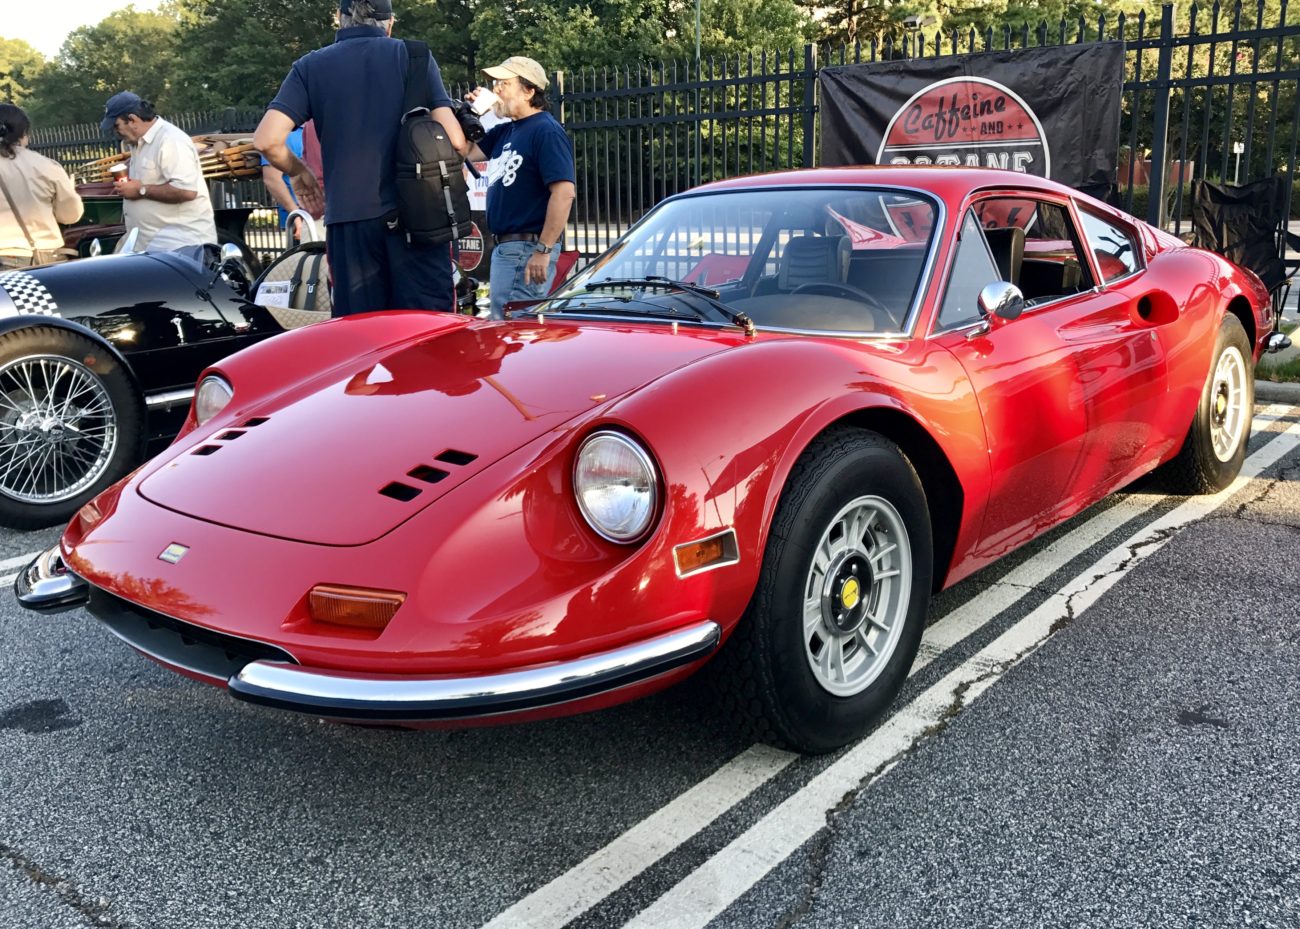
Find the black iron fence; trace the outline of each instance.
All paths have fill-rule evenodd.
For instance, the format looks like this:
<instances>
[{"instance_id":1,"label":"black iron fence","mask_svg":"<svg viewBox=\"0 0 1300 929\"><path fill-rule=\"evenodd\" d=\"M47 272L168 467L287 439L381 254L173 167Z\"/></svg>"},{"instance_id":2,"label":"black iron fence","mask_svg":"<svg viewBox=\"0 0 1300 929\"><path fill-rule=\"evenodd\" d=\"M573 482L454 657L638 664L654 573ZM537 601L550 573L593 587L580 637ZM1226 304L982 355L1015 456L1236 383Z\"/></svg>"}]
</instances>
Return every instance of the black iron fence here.
<instances>
[{"instance_id":1,"label":"black iron fence","mask_svg":"<svg viewBox=\"0 0 1300 929\"><path fill-rule=\"evenodd\" d=\"M690 62L657 63L602 70L584 69L555 75L556 112L574 140L578 195L567 243L589 256L597 254L658 200L703 182L745 174L815 165L818 151L817 76L820 66L1123 39L1126 47L1120 153L1116 181L1120 206L1180 233L1187 231L1188 188L1194 177L1240 184L1279 173L1294 177L1300 116L1300 24L1284 2L1272 15L1262 3L1188 7L1180 18L1169 5L1159 15L1073 20L1014 30L1007 28L928 34L918 32L831 48L824 46ZM35 131L33 145L71 165L100 157L108 151L95 126ZM254 111L226 110L172 118L189 131L250 131L260 115ZM259 184L248 184L236 193L248 205L270 204Z\"/></svg>"}]
</instances>

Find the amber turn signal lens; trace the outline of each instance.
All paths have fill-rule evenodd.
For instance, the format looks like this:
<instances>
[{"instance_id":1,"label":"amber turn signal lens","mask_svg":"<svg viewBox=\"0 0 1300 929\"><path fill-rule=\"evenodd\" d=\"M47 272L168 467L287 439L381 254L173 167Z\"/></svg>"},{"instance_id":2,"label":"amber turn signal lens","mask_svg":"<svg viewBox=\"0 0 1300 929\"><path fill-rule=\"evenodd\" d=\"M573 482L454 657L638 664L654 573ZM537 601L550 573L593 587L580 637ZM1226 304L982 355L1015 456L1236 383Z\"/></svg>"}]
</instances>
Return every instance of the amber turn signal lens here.
<instances>
[{"instance_id":1,"label":"amber turn signal lens","mask_svg":"<svg viewBox=\"0 0 1300 929\"><path fill-rule=\"evenodd\" d=\"M722 537L710 539L681 546L675 550L678 566L681 573L686 573L713 563L722 559L724 553Z\"/></svg>"},{"instance_id":2,"label":"amber turn signal lens","mask_svg":"<svg viewBox=\"0 0 1300 929\"><path fill-rule=\"evenodd\" d=\"M338 625L377 630L383 630L406 598L405 593L329 585L318 585L309 592L308 603L309 615L313 621Z\"/></svg>"}]
</instances>

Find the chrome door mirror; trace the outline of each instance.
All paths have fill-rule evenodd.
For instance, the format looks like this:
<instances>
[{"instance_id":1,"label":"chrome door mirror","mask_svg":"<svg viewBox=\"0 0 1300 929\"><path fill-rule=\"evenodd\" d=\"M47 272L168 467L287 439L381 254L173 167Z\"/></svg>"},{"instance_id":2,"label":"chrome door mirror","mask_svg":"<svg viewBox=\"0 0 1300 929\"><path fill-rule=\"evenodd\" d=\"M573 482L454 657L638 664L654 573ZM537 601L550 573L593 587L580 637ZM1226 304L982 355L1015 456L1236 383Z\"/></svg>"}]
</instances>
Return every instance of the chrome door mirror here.
<instances>
[{"instance_id":1,"label":"chrome door mirror","mask_svg":"<svg viewBox=\"0 0 1300 929\"><path fill-rule=\"evenodd\" d=\"M252 278L249 267L244 258L244 252L238 244L227 242L220 246L219 259L212 278L206 287L210 291L219 278L226 280L236 292L247 298Z\"/></svg>"},{"instance_id":2,"label":"chrome door mirror","mask_svg":"<svg viewBox=\"0 0 1300 929\"><path fill-rule=\"evenodd\" d=\"M114 249L114 254L131 254L135 252L137 242L139 238L139 227L129 229L126 233L118 242Z\"/></svg>"},{"instance_id":3,"label":"chrome door mirror","mask_svg":"<svg viewBox=\"0 0 1300 929\"><path fill-rule=\"evenodd\" d=\"M996 317L1004 321L1012 321L1019 317L1025 309L1025 299L1019 288L1013 284L1003 281L996 281L985 286L978 295L977 303L981 311L990 319Z\"/></svg>"}]
</instances>

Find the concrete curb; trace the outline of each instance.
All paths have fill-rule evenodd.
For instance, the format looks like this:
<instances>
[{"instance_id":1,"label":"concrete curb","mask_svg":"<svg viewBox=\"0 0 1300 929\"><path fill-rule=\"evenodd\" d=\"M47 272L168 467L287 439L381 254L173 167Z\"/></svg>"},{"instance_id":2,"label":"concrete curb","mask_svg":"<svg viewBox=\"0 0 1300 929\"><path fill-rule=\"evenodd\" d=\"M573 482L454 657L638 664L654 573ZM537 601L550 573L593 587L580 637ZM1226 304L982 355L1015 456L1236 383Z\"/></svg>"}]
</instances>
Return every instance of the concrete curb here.
<instances>
[{"instance_id":1,"label":"concrete curb","mask_svg":"<svg viewBox=\"0 0 1300 929\"><path fill-rule=\"evenodd\" d=\"M1272 382L1257 379L1255 383L1255 399L1276 403L1288 403L1300 405L1300 383L1288 382Z\"/></svg>"}]
</instances>

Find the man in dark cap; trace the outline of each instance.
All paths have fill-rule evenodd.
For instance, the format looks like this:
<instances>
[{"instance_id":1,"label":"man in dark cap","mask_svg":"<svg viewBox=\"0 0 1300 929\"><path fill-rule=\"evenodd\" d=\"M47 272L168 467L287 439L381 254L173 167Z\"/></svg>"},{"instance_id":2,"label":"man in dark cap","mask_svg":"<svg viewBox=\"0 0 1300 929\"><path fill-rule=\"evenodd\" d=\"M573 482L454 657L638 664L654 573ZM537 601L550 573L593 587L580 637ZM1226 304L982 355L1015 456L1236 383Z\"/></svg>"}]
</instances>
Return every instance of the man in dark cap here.
<instances>
[{"instance_id":1,"label":"man in dark cap","mask_svg":"<svg viewBox=\"0 0 1300 929\"><path fill-rule=\"evenodd\" d=\"M403 105L408 53L404 42L390 38L394 18L391 0L340 0L340 25L334 44L312 52L296 61L256 131L254 143L270 164L289 176L300 204L316 215L325 214L327 249L334 287L334 316L375 310L410 308L455 310L450 247L409 244L399 231L390 230L386 220L396 212L395 151ZM317 178L285 144L290 131L313 118L320 143L325 184L331 194L324 204ZM433 104L432 113L460 152L467 150L465 137L455 117L436 62L431 55L428 76Z\"/></svg>"},{"instance_id":2,"label":"man in dark cap","mask_svg":"<svg viewBox=\"0 0 1300 929\"><path fill-rule=\"evenodd\" d=\"M115 189L124 198L124 225L139 230L137 249L165 250L184 245L218 242L213 209L195 145L189 135L157 114L152 104L132 92L124 91L111 97L106 104L100 129L106 134L115 133L123 140L125 149L130 155L127 176L115 181Z\"/></svg>"}]
</instances>

